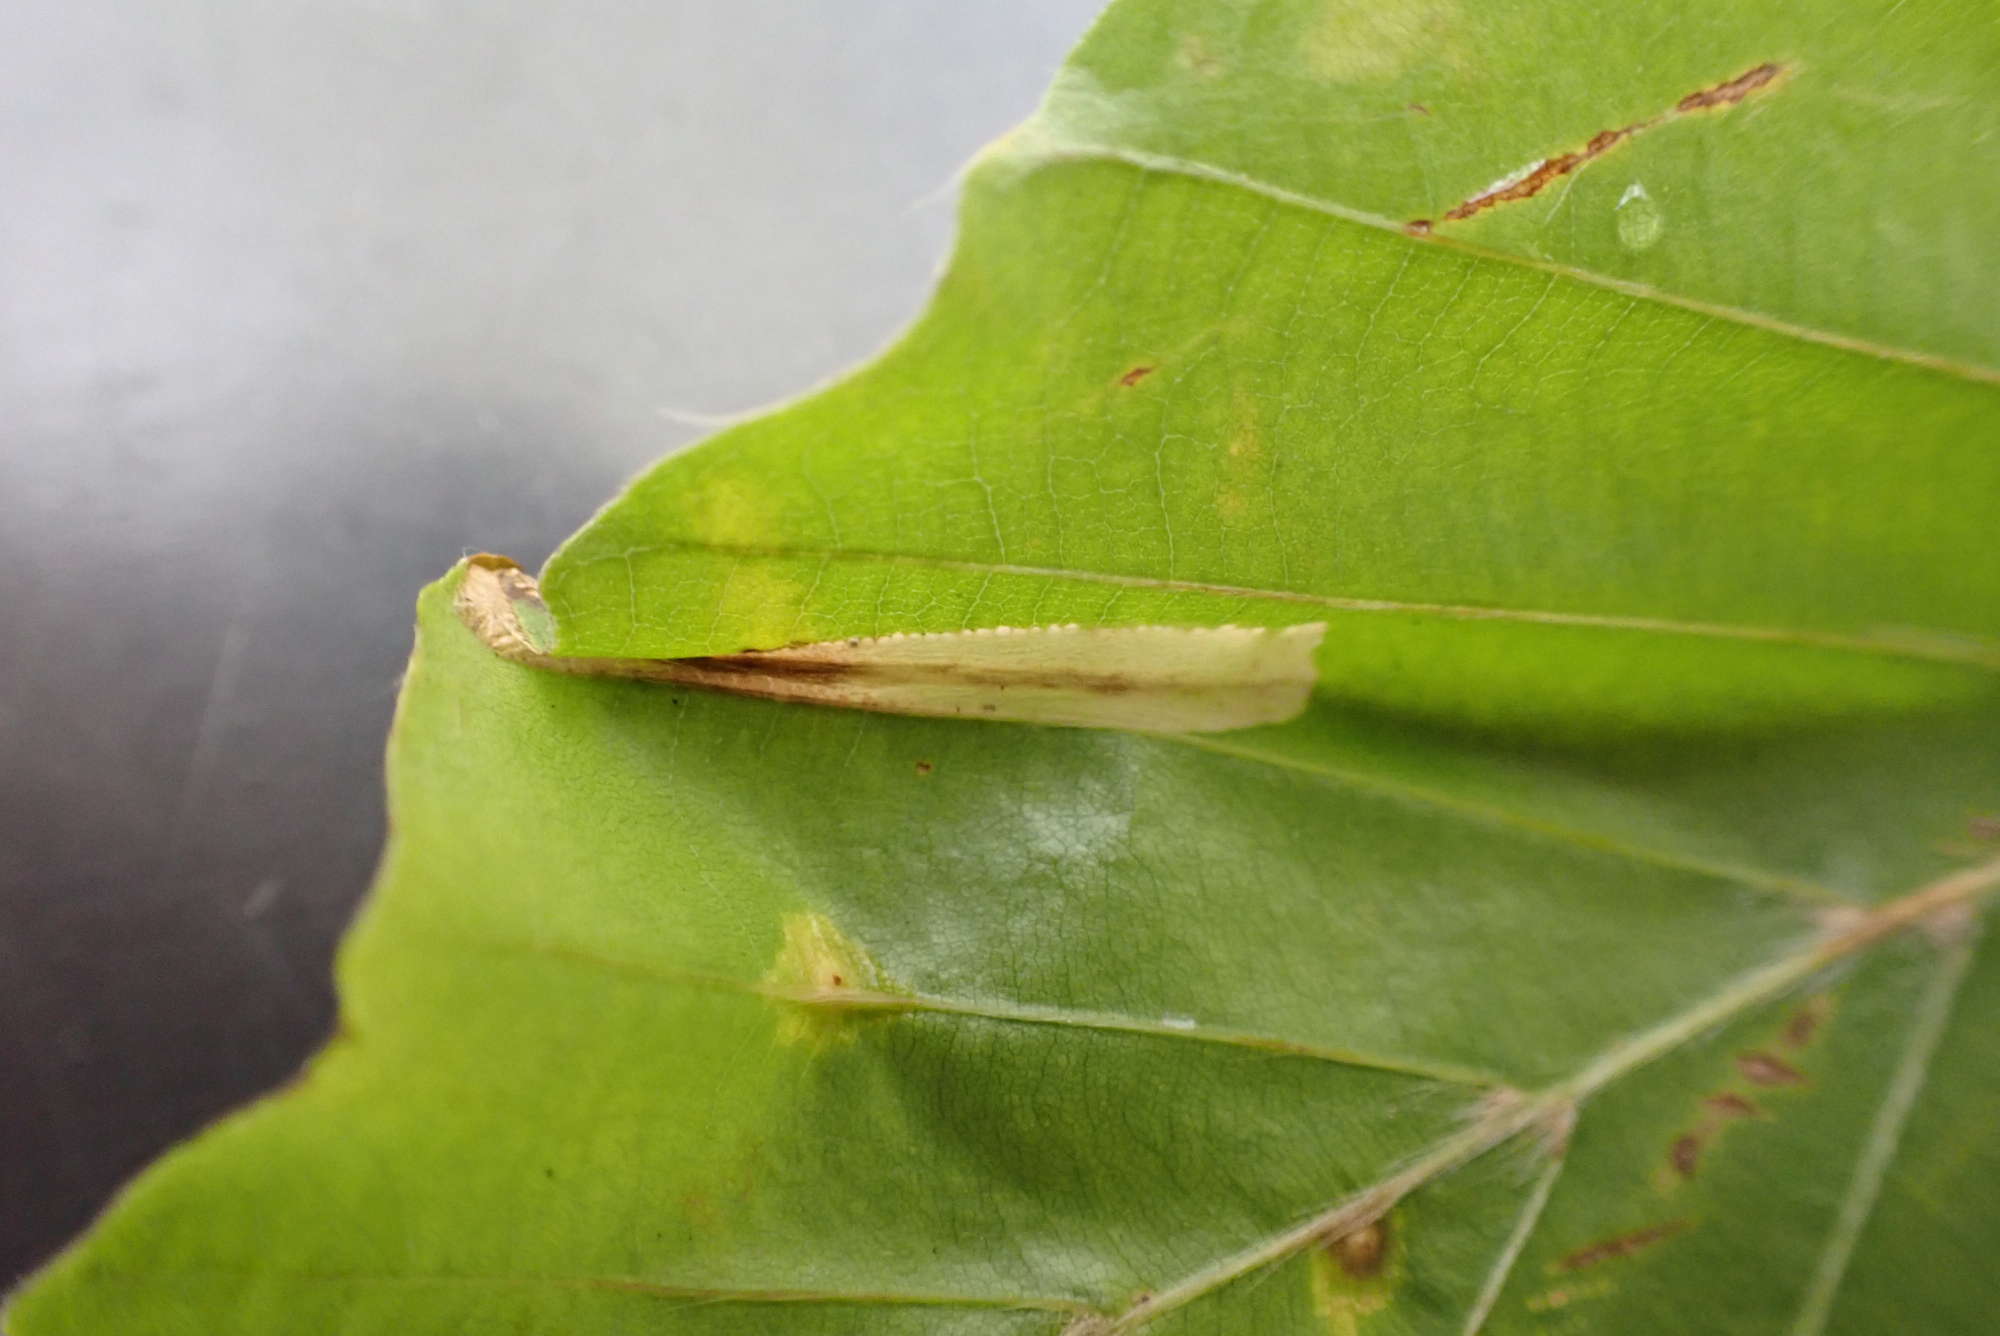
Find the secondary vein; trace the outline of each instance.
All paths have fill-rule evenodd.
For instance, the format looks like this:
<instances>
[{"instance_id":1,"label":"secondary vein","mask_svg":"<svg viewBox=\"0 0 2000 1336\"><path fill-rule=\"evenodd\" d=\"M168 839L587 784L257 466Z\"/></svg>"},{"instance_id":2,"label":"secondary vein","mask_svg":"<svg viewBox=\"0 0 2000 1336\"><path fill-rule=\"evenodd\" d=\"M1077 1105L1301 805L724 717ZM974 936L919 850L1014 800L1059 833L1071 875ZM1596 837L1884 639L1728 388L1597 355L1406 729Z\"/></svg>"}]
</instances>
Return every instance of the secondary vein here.
<instances>
[{"instance_id":1,"label":"secondary vein","mask_svg":"<svg viewBox=\"0 0 2000 1336\"><path fill-rule=\"evenodd\" d=\"M1517 1217L1517 1221L1480 1290L1462 1328L1462 1336L1478 1336L1503 1291L1516 1263L1532 1236L1565 1163L1564 1157L1558 1153L1537 1178Z\"/></svg>"},{"instance_id":2,"label":"secondary vein","mask_svg":"<svg viewBox=\"0 0 2000 1336\"><path fill-rule=\"evenodd\" d=\"M1591 830L1541 820L1501 806L1466 799L1438 789L1317 763L1214 737L1177 733L1155 735L1162 740L1308 775L1332 784L1399 798L1429 806L1458 817L1512 827L1576 847L1657 866L1730 881L1823 906L1854 904L1852 898L1814 882L1738 865L1719 863L1625 842Z\"/></svg>"},{"instance_id":3,"label":"secondary vein","mask_svg":"<svg viewBox=\"0 0 2000 1336\"><path fill-rule=\"evenodd\" d=\"M1925 1083L1976 949L1976 930L1970 930L1949 945L1920 1003L1901 1057L1856 1165L1848 1188L1791 1332L1793 1336L1817 1336L1824 1330L1841 1283L1901 1143L1903 1130Z\"/></svg>"},{"instance_id":4,"label":"secondary vein","mask_svg":"<svg viewBox=\"0 0 2000 1336\"><path fill-rule=\"evenodd\" d=\"M965 1000L932 994L842 987L786 987L766 982L609 956L567 945L513 938L487 938L454 934L446 939L457 945L536 956L591 968L716 991L762 997L788 1004L867 1014L925 1013L982 1019L1002 1023L1063 1027L1234 1047L1420 1078L1444 1084L1489 1089L1504 1087L1504 1079L1495 1072L1463 1064L1368 1052L1239 1029L1209 1025L1170 1015L1155 1020L1112 1012L1051 1006L1000 999Z\"/></svg>"}]
</instances>

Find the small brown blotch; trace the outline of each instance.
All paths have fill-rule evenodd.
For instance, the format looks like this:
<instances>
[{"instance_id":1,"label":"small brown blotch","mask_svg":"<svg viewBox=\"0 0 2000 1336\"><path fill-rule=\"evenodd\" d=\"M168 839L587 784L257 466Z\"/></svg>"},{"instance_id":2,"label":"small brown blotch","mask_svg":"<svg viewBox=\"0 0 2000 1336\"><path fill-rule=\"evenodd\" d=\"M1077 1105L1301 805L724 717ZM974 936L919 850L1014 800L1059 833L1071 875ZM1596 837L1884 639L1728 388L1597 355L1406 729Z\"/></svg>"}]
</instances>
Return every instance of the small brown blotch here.
<instances>
[{"instance_id":1,"label":"small brown blotch","mask_svg":"<svg viewBox=\"0 0 2000 1336\"><path fill-rule=\"evenodd\" d=\"M1427 117L1432 114L1429 108L1425 104L1414 102L1407 104L1409 110L1416 113Z\"/></svg>"},{"instance_id":2,"label":"small brown blotch","mask_svg":"<svg viewBox=\"0 0 2000 1336\"><path fill-rule=\"evenodd\" d=\"M1224 63L1212 50L1205 39L1199 34L1190 34L1182 39L1176 54L1177 64L1200 79L1212 79L1224 71Z\"/></svg>"},{"instance_id":3,"label":"small brown blotch","mask_svg":"<svg viewBox=\"0 0 2000 1336\"><path fill-rule=\"evenodd\" d=\"M1796 1068L1768 1051L1759 1050L1738 1054L1735 1060L1736 1066L1745 1079L1756 1085L1768 1087L1797 1086L1805 1083L1806 1076Z\"/></svg>"},{"instance_id":4,"label":"small brown blotch","mask_svg":"<svg viewBox=\"0 0 2000 1336\"><path fill-rule=\"evenodd\" d=\"M1676 1138L1669 1148L1668 1162L1681 1178L1690 1179L1696 1175L1703 1147L1703 1138L1694 1134L1686 1134Z\"/></svg>"},{"instance_id":5,"label":"small brown blotch","mask_svg":"<svg viewBox=\"0 0 2000 1336\"><path fill-rule=\"evenodd\" d=\"M1813 1039L1831 1009L1830 1001L1824 994L1807 1000L1788 1017L1781 1033L1781 1041L1788 1047L1796 1049L1805 1047Z\"/></svg>"},{"instance_id":6,"label":"small brown blotch","mask_svg":"<svg viewBox=\"0 0 2000 1336\"><path fill-rule=\"evenodd\" d=\"M1156 370L1156 366L1143 364L1134 366L1119 378L1119 385L1129 388L1137 384Z\"/></svg>"},{"instance_id":7,"label":"small brown blotch","mask_svg":"<svg viewBox=\"0 0 2000 1336\"><path fill-rule=\"evenodd\" d=\"M704 1229L713 1228L720 1218L714 1199L704 1193L688 1193L680 1199L681 1215L689 1221Z\"/></svg>"},{"instance_id":8,"label":"small brown blotch","mask_svg":"<svg viewBox=\"0 0 2000 1336\"><path fill-rule=\"evenodd\" d=\"M1577 1271L1614 1259L1629 1256L1692 1228L1690 1220L1676 1219L1623 1234L1575 1250L1565 1255L1555 1263L1555 1270L1563 1272Z\"/></svg>"},{"instance_id":9,"label":"small brown blotch","mask_svg":"<svg viewBox=\"0 0 2000 1336\"><path fill-rule=\"evenodd\" d=\"M1414 236L1429 236L1433 229L1433 221L1427 218L1418 218L1411 220L1404 225L1404 231L1408 234Z\"/></svg>"},{"instance_id":10,"label":"small brown blotch","mask_svg":"<svg viewBox=\"0 0 2000 1336\"><path fill-rule=\"evenodd\" d=\"M921 776L927 776L934 772L934 765L929 761L920 759L915 764L916 773Z\"/></svg>"},{"instance_id":11,"label":"small brown blotch","mask_svg":"<svg viewBox=\"0 0 2000 1336\"><path fill-rule=\"evenodd\" d=\"M1762 1108L1748 1097L1735 1092L1724 1091L1707 1096L1703 1102L1705 1107L1721 1120L1760 1118L1767 1116Z\"/></svg>"},{"instance_id":12,"label":"small brown blotch","mask_svg":"<svg viewBox=\"0 0 2000 1336\"><path fill-rule=\"evenodd\" d=\"M1983 815L1972 818L1967 825L1968 833L1975 841L1990 842L2000 841L2000 815Z\"/></svg>"},{"instance_id":13,"label":"small brown blotch","mask_svg":"<svg viewBox=\"0 0 2000 1336\"><path fill-rule=\"evenodd\" d=\"M1614 1292L1616 1287L1609 1279L1601 1277L1595 1280L1558 1286L1526 1300L1525 1305L1529 1312L1538 1313L1558 1310L1578 1301L1604 1297Z\"/></svg>"},{"instance_id":14,"label":"small brown blotch","mask_svg":"<svg viewBox=\"0 0 2000 1336\"><path fill-rule=\"evenodd\" d=\"M1387 1219L1376 1219L1327 1243L1327 1252L1347 1276L1354 1279L1371 1279L1381 1274L1388 1256L1390 1239Z\"/></svg>"}]
</instances>

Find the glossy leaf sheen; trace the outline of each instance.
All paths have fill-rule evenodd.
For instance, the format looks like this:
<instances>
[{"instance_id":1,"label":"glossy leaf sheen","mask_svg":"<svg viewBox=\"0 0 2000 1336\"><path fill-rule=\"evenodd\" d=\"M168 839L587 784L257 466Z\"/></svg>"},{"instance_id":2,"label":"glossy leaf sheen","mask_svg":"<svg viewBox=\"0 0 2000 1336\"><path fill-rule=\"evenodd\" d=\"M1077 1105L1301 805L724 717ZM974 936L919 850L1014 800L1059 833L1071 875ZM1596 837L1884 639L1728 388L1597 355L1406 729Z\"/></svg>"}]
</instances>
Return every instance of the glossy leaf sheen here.
<instances>
[{"instance_id":1,"label":"glossy leaf sheen","mask_svg":"<svg viewBox=\"0 0 2000 1336\"><path fill-rule=\"evenodd\" d=\"M1328 625L1314 704L1291 724L1213 735L1155 736L871 715L540 671L490 655L451 611L457 572L427 592L389 762L395 834L371 905L342 953L343 1028L297 1084L168 1156L7 1312L13 1336L90 1332L1275 1333L1982 1332L2000 1300L1990 1253L2000 1242L2000 940L1979 922L2000 851L2000 372L1991 218L2000 204L2000 32L1973 6L1825 3L1516 7L1431 0L1124 1L1087 38L1040 114L971 171L959 250L932 306L903 341L854 378L661 464L578 533L542 575L562 655L678 658L841 637L1010 625ZM1533 195L1447 217L1496 181L1636 125ZM1712 91L1771 65L1740 97Z\"/></svg>"}]
</instances>

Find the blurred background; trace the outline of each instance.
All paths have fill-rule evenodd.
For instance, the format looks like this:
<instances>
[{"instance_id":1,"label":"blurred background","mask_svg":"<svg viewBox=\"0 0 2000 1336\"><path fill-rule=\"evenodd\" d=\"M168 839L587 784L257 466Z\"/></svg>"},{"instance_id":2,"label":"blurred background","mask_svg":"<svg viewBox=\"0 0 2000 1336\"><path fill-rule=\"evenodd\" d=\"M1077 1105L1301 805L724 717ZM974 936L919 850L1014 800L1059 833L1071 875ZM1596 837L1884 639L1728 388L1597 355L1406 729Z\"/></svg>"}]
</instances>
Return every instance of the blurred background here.
<instances>
[{"instance_id":1,"label":"blurred background","mask_svg":"<svg viewBox=\"0 0 2000 1336\"><path fill-rule=\"evenodd\" d=\"M383 833L379 764L418 589L467 550L502 550L532 568L629 475L705 431L698 423L796 393L877 350L919 307L952 231L952 174L981 145L1026 115L1098 0L841 0L837 5L768 0L9 0L0 11L0 827L0 1288L78 1232L121 1181L174 1141L289 1075L330 1029L332 951L368 881Z\"/></svg>"}]
</instances>

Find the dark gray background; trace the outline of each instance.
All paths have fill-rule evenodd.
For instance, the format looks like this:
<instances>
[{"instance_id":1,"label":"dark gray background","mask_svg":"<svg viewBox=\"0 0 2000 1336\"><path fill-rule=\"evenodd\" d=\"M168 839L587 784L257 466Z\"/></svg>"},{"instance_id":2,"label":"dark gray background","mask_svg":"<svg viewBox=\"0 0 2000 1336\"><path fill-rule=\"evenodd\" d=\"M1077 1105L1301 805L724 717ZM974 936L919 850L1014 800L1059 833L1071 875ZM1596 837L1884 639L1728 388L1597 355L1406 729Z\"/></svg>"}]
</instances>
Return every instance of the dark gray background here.
<instances>
[{"instance_id":1,"label":"dark gray background","mask_svg":"<svg viewBox=\"0 0 2000 1336\"><path fill-rule=\"evenodd\" d=\"M120 1181L167 1145L291 1072L330 1026L329 962L338 934L366 885L382 834L379 762L416 591L467 549L503 550L533 567L630 473L702 433L687 415L731 413L801 390L874 350L917 310L951 233L951 175L978 146L1026 114L1097 0L466 0L12 0L0 5L0 953L0 1287L71 1237Z\"/></svg>"}]
</instances>

